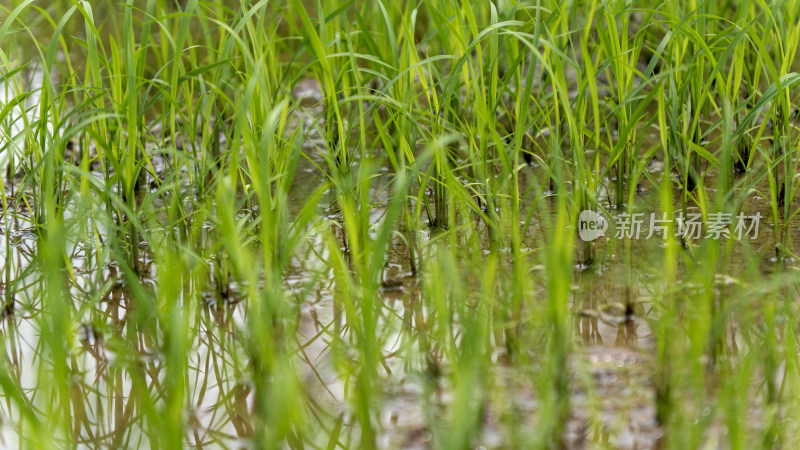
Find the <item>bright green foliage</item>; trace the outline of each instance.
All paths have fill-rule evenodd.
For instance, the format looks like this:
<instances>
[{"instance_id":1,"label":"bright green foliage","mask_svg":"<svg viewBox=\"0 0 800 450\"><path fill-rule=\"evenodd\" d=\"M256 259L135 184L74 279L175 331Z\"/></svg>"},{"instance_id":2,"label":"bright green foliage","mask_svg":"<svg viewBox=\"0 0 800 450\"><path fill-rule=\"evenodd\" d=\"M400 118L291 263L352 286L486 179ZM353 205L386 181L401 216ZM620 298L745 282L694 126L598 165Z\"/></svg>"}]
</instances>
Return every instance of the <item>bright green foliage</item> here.
<instances>
[{"instance_id":1,"label":"bright green foliage","mask_svg":"<svg viewBox=\"0 0 800 450\"><path fill-rule=\"evenodd\" d=\"M800 11L800 1L449 0L385 1L303 0L1 1L0 6L0 155L2 215L0 273L0 446L27 448L96 447L402 448L407 446L533 448L648 446L679 449L704 447L799 447L800 399L797 232ZM665 238L616 239L613 227L598 241L583 242L577 233L582 210L600 211L610 220L621 214L698 215L706 225L720 214L761 214L760 237L737 239L733 223L726 239L687 239L672 223Z\"/></svg>"}]
</instances>

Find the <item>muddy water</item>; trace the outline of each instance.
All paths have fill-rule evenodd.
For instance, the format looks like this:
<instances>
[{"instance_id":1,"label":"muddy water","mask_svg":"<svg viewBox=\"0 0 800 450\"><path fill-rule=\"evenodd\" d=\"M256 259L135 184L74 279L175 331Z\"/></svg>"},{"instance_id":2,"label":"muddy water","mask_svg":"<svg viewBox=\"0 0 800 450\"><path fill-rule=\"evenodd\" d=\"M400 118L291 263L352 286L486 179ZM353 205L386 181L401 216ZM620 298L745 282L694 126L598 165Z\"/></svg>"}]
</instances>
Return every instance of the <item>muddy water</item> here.
<instances>
[{"instance_id":1,"label":"muddy water","mask_svg":"<svg viewBox=\"0 0 800 450\"><path fill-rule=\"evenodd\" d=\"M590 271L576 266L571 302L575 348L570 357L571 397L566 442L570 448L592 447L600 441L614 448L657 448L661 432L655 417L652 355L655 344L650 322L657 319L653 311L651 282L662 268L649 256L660 249L658 240L636 240L631 243L633 259L627 264L620 243L601 238L598 248L599 268ZM165 359L152 337L127 327L130 305L126 283L115 263L105 260L97 263L87 249L74 244L69 250L75 276L70 290L77 304L73 319L81 324L76 331L80 348L75 349L74 408L83 413L74 419L75 434L84 445L139 446L147 440L136 402L136 390L148 390L158 397L164 393ZM236 297L236 285L228 298L222 299L196 279L182 298L185 306L200 309L192 333L192 350L188 363L187 444L235 447L246 447L252 434L253 383L237 371L238 364L229 363L243 359L241 339L247 317L247 305ZM391 331L382 346L386 369L381 373L384 399L378 442L382 448L425 448L431 446L430 407L445 408L453 399L445 384L431 397L430 387L418 377L419 365L409 364L402 354L412 336L422 294L403 241L393 240L383 281L381 327ZM308 398L314 399L316 409L350 427L353 422L346 397L347 385L339 373L330 343L338 320L334 308L332 275L312 249L324 247L321 235L310 235L308 243L293 260L284 282L288 297L297 303L297 343L296 367ZM41 313L41 276L31 264L38 251L36 235L23 212L7 211L3 218L8 247L0 249L4 298L2 330L7 358L26 391L36 391L37 372L43 359L38 317ZM538 399L528 384L520 382L514 369L502 364L502 348L498 347L496 362L490 374L497 391L483 415L480 444L491 449L508 446L502 422L510 409L519 410L523 416L532 417L539 408ZM750 214L760 212L763 218L761 238L751 243L768 264L774 237L767 203L753 194L742 208ZM325 180L311 161L302 161L289 202L299 206ZM303 82L295 91L305 108L295 119L312 130L320 125L319 90L312 82ZM20 417L12 403L1 401L0 412L5 419L0 431L2 445L18 446L13 422ZM648 214L659 210L655 191L645 185L636 202L637 211ZM155 285L156 267L145 248L142 264L145 285ZM386 199L385 180L380 176L373 182L372 200ZM133 353L139 364L134 372L120 365L122 352ZM325 143L311 130L305 144L309 152ZM331 220L341 218L331 200L321 207ZM535 243L538 230L534 224L525 239ZM375 207L373 223L381 221L383 210ZM707 186L716 186L716 178L708 176ZM523 184L535 171L526 169ZM135 342L134 348L122 347L125 342ZM654 174L664 170L653 164ZM421 246L428 239L423 231Z\"/></svg>"}]
</instances>

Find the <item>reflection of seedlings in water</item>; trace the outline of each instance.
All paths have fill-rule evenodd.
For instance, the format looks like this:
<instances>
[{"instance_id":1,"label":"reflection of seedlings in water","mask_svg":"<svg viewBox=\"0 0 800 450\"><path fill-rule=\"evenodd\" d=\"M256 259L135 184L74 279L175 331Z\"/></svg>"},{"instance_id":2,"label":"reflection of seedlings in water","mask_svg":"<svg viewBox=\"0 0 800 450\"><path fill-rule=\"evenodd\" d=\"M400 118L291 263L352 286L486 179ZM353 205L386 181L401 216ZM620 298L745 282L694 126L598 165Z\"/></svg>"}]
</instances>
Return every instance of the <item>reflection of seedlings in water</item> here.
<instances>
[{"instance_id":1,"label":"reflection of seedlings in water","mask_svg":"<svg viewBox=\"0 0 800 450\"><path fill-rule=\"evenodd\" d=\"M83 350L92 356L97 362L107 362L108 360L105 350L103 347L102 336L99 330L94 325L87 323L83 323L78 330L78 337L79 341L82 345Z\"/></svg>"},{"instance_id":2,"label":"reflection of seedlings in water","mask_svg":"<svg viewBox=\"0 0 800 450\"><path fill-rule=\"evenodd\" d=\"M381 285L384 290L400 290L403 286L405 278L408 274L403 272L403 268L401 265L387 262L382 273Z\"/></svg>"},{"instance_id":3,"label":"reflection of seedlings in water","mask_svg":"<svg viewBox=\"0 0 800 450\"><path fill-rule=\"evenodd\" d=\"M79 341L87 345L92 346L98 343L100 339L100 334L92 324L84 323L80 325L79 330L78 337Z\"/></svg>"},{"instance_id":4,"label":"reflection of seedlings in water","mask_svg":"<svg viewBox=\"0 0 800 450\"><path fill-rule=\"evenodd\" d=\"M7 301L3 302L0 308L0 321L13 317L15 313L16 301L13 297Z\"/></svg>"},{"instance_id":5,"label":"reflection of seedlings in water","mask_svg":"<svg viewBox=\"0 0 800 450\"><path fill-rule=\"evenodd\" d=\"M234 303L238 301L235 297L236 291L238 285L231 278L228 259L220 249L218 253L210 255L207 261L208 266L210 270L211 276L209 287L213 289L219 301L230 302Z\"/></svg>"},{"instance_id":6,"label":"reflection of seedlings in water","mask_svg":"<svg viewBox=\"0 0 800 450\"><path fill-rule=\"evenodd\" d=\"M127 321L130 308L130 293L124 279L120 278L115 278L117 275L116 270L109 264L109 279L114 280L111 284L107 293L103 296L102 301L108 305L107 309L103 312L107 321L119 331L121 331L123 324Z\"/></svg>"},{"instance_id":7,"label":"reflection of seedlings in water","mask_svg":"<svg viewBox=\"0 0 800 450\"><path fill-rule=\"evenodd\" d=\"M225 329L231 325L236 308L241 299L238 295L221 298L216 292L205 292L201 294L204 309L211 314L217 326Z\"/></svg>"},{"instance_id":8,"label":"reflection of seedlings in water","mask_svg":"<svg viewBox=\"0 0 800 450\"><path fill-rule=\"evenodd\" d=\"M247 437L253 434L252 420L248 403L252 401L252 388L249 383L237 382L233 390L233 395L234 403L230 412L231 422L235 428L238 435L243 437Z\"/></svg>"},{"instance_id":9,"label":"reflection of seedlings in water","mask_svg":"<svg viewBox=\"0 0 800 450\"><path fill-rule=\"evenodd\" d=\"M28 229L26 230L16 230L9 233L10 239L9 239L11 247L29 246L35 243L37 236L34 234L33 229Z\"/></svg>"}]
</instances>

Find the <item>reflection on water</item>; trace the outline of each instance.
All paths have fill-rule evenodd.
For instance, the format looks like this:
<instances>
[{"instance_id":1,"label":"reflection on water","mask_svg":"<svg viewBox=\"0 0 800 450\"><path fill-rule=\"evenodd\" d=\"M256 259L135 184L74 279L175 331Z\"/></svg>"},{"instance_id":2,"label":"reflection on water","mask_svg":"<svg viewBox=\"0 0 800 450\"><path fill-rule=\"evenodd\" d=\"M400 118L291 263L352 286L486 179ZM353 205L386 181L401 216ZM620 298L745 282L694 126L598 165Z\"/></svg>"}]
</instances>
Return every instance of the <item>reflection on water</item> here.
<instances>
[{"instance_id":1,"label":"reflection on water","mask_svg":"<svg viewBox=\"0 0 800 450\"><path fill-rule=\"evenodd\" d=\"M189 349L181 380L168 379L167 336L154 321L141 319L131 292L135 288L154 298L152 307L163 308L157 301L159 268L152 250L144 247L136 264L141 279L131 282L102 245L109 231L96 222L93 237L68 243L70 324L75 327L68 351L69 401L73 415L68 432L76 444L89 446L140 447L150 444L153 425L146 422L147 410L167 408L176 388L183 396L179 418L185 426L185 444L193 446L248 447L255 431L253 361L246 348L248 311L244 286L231 283L223 291L214 277L220 262L212 257L203 262L208 268L186 274L176 292L178 306L197 313L186 315ZM660 260L650 257L661 251L659 240L632 241L631 261L626 262L621 244L602 238L597 247L599 266L589 270L577 267L570 302L576 350L570 355L570 415L566 431L568 446L581 449L599 441L615 448L656 448L661 432L656 420L651 356L655 346L652 327L660 318L655 302ZM381 281L379 318L381 398L378 445L385 448L426 448L436 439L429 427L436 415L452 406L454 395L447 374L452 369L431 332L434 313L408 256L409 251L403 238L392 239ZM290 326L295 338L292 364L305 396L296 400L298 407L306 408L323 444L336 428L353 430L357 425L348 398L352 396L352 374L344 367L354 356L334 343L352 341L352 326L334 302L335 284L322 233L312 233L295 256L282 282L292 313ZM4 213L0 255L2 290L2 331L6 364L24 396L39 410L48 400L37 394L39 372L52 365L41 337L50 318L43 314L46 283L37 262L38 240L28 217L21 211ZM511 413L529 421L540 408L529 368L509 365L504 325L493 331L494 352L486 383L496 391L481 413L480 443L488 447L507 446L505 426ZM325 180L310 162L302 162L292 192L291 205L300 205ZM2 446L21 446L17 441L20 410L5 392L0 403ZM374 177L370 200L379 205L388 198L386 174ZM658 211L655 191L644 188L637 199L637 208L646 213ZM766 202L755 194L747 198L743 210L771 217ZM762 255L767 254L775 236L766 231L751 246ZM737 354L741 338L731 323L727 351ZM534 249L541 233L535 221L523 241ZM319 126L319 112L293 118L309 127ZM220 240L212 226L202 226L204 243ZM321 215L340 222L342 213L323 204ZM371 224L380 224L386 211L380 205L371 211ZM426 232L420 234L419 247L432 252ZM486 230L478 228L481 249L488 251ZM340 227L331 226L329 232L340 242L345 242ZM529 182L535 169L520 174L521 184ZM743 252L734 252L734 268L744 260ZM709 175L708 186L716 185L715 177ZM655 173L664 167L652 164ZM139 328L144 321L153 328Z\"/></svg>"},{"instance_id":2,"label":"reflection on water","mask_svg":"<svg viewBox=\"0 0 800 450\"><path fill-rule=\"evenodd\" d=\"M571 447L582 448L588 440L608 442L615 448L653 448L661 433L655 423L651 363L645 355L651 354L655 344L650 324L657 318L648 281L660 267L644 258L629 267L612 253L598 270L576 270L571 303L575 343L584 348L572 353L570 365L574 381L567 435ZM133 311L129 284L113 261L97 266L87 251L76 246L72 258L74 276L70 286L77 347L70 351L71 403L75 414L71 431L77 443L128 446L145 445L150 437L142 408L163 407L167 394L166 365L160 333L131 327ZM190 318L191 346L184 377L186 440L188 445L246 446L253 433L254 388L248 356L243 344L248 311L235 286L223 297L208 284L189 275L181 296L183 302L196 302L198 313ZM433 385L420 374L449 371L427 332L431 313L417 278L413 277L404 241L395 238L391 244L381 291L382 306L379 324L381 332L383 396L379 443L384 448L424 448L432 445L427 407L446 409L453 397L445 377ZM337 288L325 264L326 250L316 253L311 249L324 248L321 235L310 235L308 247L299 252L283 282L289 300L296 303L296 351L294 364L308 404L322 427L355 427L348 403L348 375L337 367L339 356L332 343L338 340L348 341L350 330L342 312L335 309L332 292ZM45 361L40 334L43 283L39 272L30 269L37 251L37 239L30 228L18 228L8 223L10 246L2 261L5 299L2 328L7 360L23 390L35 399L37 372ZM507 383L508 397L493 398L484 414L481 442L490 447L504 446L503 417L513 407L534 415L538 407L536 396L521 378L520 368L502 364L505 344L502 335L496 340L498 365L491 371L494 385ZM12 403L0 402L0 412L8 419L1 438L7 445L16 445L13 424L20 413ZM156 290L158 269L151 254L142 254L142 285ZM427 355L427 360L408 360L407 354ZM645 248L658 243L643 241L637 244ZM625 283L631 269L633 285ZM215 261L208 261L211 273Z\"/></svg>"}]
</instances>

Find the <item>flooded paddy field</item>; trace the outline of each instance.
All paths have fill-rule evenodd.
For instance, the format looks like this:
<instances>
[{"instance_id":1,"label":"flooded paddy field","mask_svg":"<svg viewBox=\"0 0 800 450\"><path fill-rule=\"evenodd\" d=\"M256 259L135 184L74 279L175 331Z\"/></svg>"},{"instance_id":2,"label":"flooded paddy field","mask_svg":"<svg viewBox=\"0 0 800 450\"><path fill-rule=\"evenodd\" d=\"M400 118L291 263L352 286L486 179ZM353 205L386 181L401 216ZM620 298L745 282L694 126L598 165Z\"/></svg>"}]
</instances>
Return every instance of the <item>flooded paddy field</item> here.
<instances>
[{"instance_id":1,"label":"flooded paddy field","mask_svg":"<svg viewBox=\"0 0 800 450\"><path fill-rule=\"evenodd\" d=\"M20 2L0 6L0 343L0 448L619 448L626 449L795 447L799 439L798 288L800 281L797 83L795 7L784 4L727 6L686 2L400 2L149 2Z\"/></svg>"}]
</instances>

